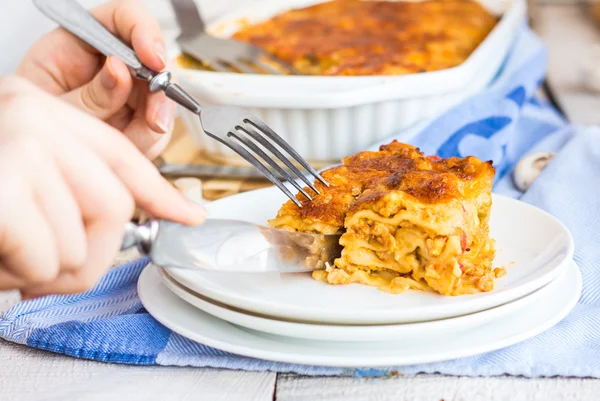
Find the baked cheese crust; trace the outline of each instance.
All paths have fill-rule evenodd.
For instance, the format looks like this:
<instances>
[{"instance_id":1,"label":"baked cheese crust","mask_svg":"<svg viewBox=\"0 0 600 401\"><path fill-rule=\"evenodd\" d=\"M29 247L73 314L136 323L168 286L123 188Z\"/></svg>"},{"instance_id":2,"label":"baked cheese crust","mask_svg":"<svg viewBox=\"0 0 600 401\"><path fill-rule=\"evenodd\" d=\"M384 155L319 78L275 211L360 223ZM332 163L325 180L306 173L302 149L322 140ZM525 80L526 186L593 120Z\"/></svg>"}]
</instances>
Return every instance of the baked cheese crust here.
<instances>
[{"instance_id":1,"label":"baked cheese crust","mask_svg":"<svg viewBox=\"0 0 600 401\"><path fill-rule=\"evenodd\" d=\"M235 39L253 44L291 64L301 73L311 75L393 75L440 70L453 67L462 63L485 38L497 23L498 19L473 0L387 1L334 0L299 9L290 10L261 23L244 28L233 35Z\"/></svg>"}]
</instances>

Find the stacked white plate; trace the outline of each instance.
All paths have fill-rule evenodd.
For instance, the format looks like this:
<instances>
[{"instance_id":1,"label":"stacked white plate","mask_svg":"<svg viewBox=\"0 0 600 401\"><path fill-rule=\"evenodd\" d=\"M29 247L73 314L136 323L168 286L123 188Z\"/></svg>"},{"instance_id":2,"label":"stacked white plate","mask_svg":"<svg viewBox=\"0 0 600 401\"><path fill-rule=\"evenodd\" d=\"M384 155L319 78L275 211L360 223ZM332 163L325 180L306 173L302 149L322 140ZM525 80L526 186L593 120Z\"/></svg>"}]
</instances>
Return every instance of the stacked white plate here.
<instances>
[{"instance_id":1,"label":"stacked white plate","mask_svg":"<svg viewBox=\"0 0 600 401\"><path fill-rule=\"evenodd\" d=\"M393 366L447 360L496 350L530 338L553 326L568 314L580 297L582 276L572 259L573 242L568 230L552 216L528 204L499 196L494 196L491 221L491 235L496 239L497 253L495 265L506 267L507 275L497 280L493 292L452 297L416 291L393 295L362 285L331 286L314 280L308 274L280 274L276 273L242 274L206 272L149 266L140 277L138 288L143 305L156 319L174 331L195 341L241 355L291 363L348 367ZM285 199L274 187L225 198L208 206L211 217L240 219L264 225L276 212Z\"/></svg>"}]
</instances>

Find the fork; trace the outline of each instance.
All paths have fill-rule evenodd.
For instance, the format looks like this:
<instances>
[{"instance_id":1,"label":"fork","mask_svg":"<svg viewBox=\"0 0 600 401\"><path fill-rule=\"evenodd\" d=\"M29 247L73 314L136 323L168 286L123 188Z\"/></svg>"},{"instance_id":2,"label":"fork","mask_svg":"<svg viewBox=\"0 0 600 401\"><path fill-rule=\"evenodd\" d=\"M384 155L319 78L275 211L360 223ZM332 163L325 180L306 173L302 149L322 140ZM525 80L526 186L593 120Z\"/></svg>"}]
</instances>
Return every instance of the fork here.
<instances>
[{"instance_id":1,"label":"fork","mask_svg":"<svg viewBox=\"0 0 600 401\"><path fill-rule=\"evenodd\" d=\"M303 207L301 203L267 166L271 167L278 174L289 182L308 199L313 199L293 177L290 173L295 175L318 195L319 191L313 183L282 151L286 153L325 186L330 185L293 148L261 120L242 108L230 106L217 106L203 107L177 84L171 82L171 75L168 71L156 72L143 65L133 50L110 32L75 0L33 0L36 7L48 17L105 55L117 57L128 66L136 78L149 82L150 92L164 91L167 97L199 116L205 133L229 147L256 168L272 183L276 186L298 206ZM288 168L284 170L275 159L284 164ZM271 153L275 158L271 157L267 152Z\"/></svg>"},{"instance_id":2,"label":"fork","mask_svg":"<svg viewBox=\"0 0 600 401\"><path fill-rule=\"evenodd\" d=\"M259 69L272 74L281 74L283 72L272 66L275 64L284 70L289 75L297 75L298 73L292 66L280 59L250 44L229 39L225 39L212 36L205 31L206 26L202 18L199 10L194 0L170 0L176 15L181 31L177 41L183 52L204 63L213 69L219 71L229 71L233 69L243 73L257 73Z\"/></svg>"}]
</instances>

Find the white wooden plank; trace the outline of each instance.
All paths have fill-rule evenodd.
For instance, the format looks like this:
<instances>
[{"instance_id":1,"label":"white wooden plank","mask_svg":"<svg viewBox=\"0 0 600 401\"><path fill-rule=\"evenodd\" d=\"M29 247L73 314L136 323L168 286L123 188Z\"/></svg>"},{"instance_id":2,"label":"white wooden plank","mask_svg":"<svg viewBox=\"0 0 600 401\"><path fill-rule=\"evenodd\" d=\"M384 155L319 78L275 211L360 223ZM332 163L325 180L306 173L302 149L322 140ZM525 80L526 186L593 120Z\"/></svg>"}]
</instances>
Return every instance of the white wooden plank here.
<instances>
[{"instance_id":1,"label":"white wooden plank","mask_svg":"<svg viewBox=\"0 0 600 401\"><path fill-rule=\"evenodd\" d=\"M213 369L118 365L82 360L33 349L0 340L0 399L4 401L17 400L57 400L120 400L135 401L164 400L194 400L235 401L239 400L268 401L272 400L276 375L268 372L247 372Z\"/></svg>"},{"instance_id":2,"label":"white wooden plank","mask_svg":"<svg viewBox=\"0 0 600 401\"><path fill-rule=\"evenodd\" d=\"M271 401L273 396L276 374L268 372L248 372L210 369L142 366L131 366L101 363L73 358L34 349L0 340L0 401L45 400L124 400L131 401L170 400L181 400L236 401L240 400L263 401ZM20 299L17 292L0 292L0 312L4 311Z\"/></svg>"},{"instance_id":3,"label":"white wooden plank","mask_svg":"<svg viewBox=\"0 0 600 401\"><path fill-rule=\"evenodd\" d=\"M9 309L9 308L20 300L20 295L18 291L0 291L0 314L4 312Z\"/></svg>"},{"instance_id":4,"label":"white wooden plank","mask_svg":"<svg viewBox=\"0 0 600 401\"><path fill-rule=\"evenodd\" d=\"M277 385L276 401L297 401L304 400L319 401L323 400L332 401L397 401L401 400L422 401L512 401L517 400L540 401L563 401L596 400L600 391L600 381L591 379L569 379L565 378L533 379L507 377L485 378L474 378L433 375L421 375L414 377L398 377L371 379L343 378L315 378L291 375L280 375Z\"/></svg>"},{"instance_id":5,"label":"white wooden plank","mask_svg":"<svg viewBox=\"0 0 600 401\"><path fill-rule=\"evenodd\" d=\"M579 124L600 124L600 95L588 91L582 81L582 65L593 44L600 44L600 29L586 16L582 7L565 5L544 5L536 9L535 29L549 47L549 59L548 80L556 94L570 121Z\"/></svg>"}]
</instances>

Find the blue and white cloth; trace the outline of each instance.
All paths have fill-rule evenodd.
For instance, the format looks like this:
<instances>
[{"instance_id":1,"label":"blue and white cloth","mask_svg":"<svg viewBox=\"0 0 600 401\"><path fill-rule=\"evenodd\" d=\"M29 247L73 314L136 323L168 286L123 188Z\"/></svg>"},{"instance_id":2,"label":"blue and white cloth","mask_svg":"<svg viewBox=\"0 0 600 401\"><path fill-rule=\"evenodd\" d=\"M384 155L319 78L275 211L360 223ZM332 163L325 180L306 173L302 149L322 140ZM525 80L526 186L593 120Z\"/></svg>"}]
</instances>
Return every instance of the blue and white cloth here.
<instances>
[{"instance_id":1,"label":"blue and white cloth","mask_svg":"<svg viewBox=\"0 0 600 401\"><path fill-rule=\"evenodd\" d=\"M576 243L575 259L583 274L583 294L575 309L555 327L529 340L505 349L477 356L439 363L387 369L349 369L285 364L237 356L190 341L172 332L153 319L142 307L136 291L137 278L148 261L142 259L112 269L94 289L83 294L71 296L51 296L17 304L0 318L0 338L50 351L93 360L142 365L204 366L236 369L293 372L310 375L335 375L378 376L396 370L406 374L433 372L455 375L591 376L600 378L600 230L600 129L569 126L552 108L536 99L534 95L544 76L547 57L544 47L532 32L525 27L515 43L501 71L487 91L468 100L429 124L412 142L427 153L443 156L464 156L470 154L494 161L498 171L495 191L529 202L555 215L571 230ZM513 186L509 172L525 153L538 150L557 151L557 155L524 195Z\"/></svg>"}]
</instances>

